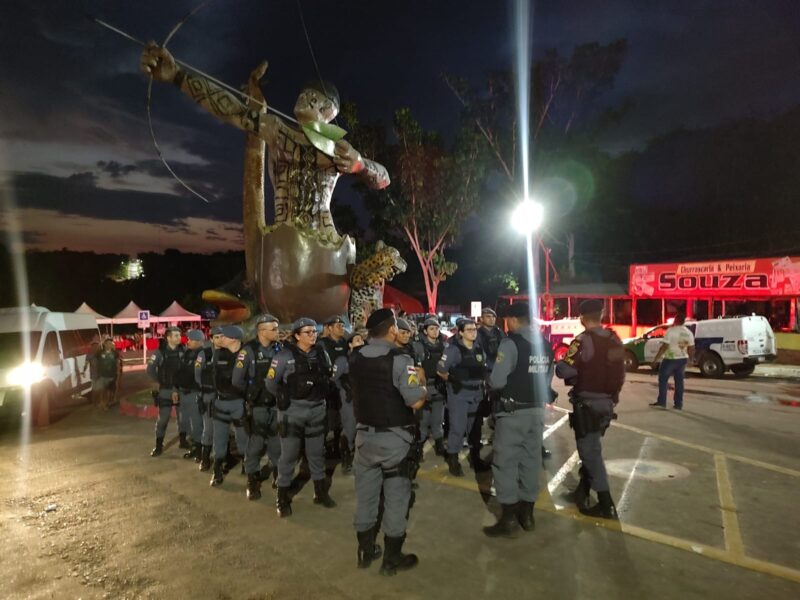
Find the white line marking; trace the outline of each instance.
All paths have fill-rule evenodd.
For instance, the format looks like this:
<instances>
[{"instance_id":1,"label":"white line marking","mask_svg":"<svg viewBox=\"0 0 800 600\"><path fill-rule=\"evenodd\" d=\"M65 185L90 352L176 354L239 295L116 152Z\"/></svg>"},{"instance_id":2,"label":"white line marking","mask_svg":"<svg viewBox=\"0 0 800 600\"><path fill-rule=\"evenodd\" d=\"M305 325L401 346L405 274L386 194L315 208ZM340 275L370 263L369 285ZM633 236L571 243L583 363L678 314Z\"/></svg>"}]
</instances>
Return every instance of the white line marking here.
<instances>
[{"instance_id":1,"label":"white line marking","mask_svg":"<svg viewBox=\"0 0 800 600\"><path fill-rule=\"evenodd\" d=\"M641 462L645 457L645 453L651 448L649 448L654 439L650 437L646 437L641 447L637 458L625 484L617 506L618 512L621 513L628 511L629 497L628 499L630 486Z\"/></svg>"},{"instance_id":2,"label":"white line marking","mask_svg":"<svg viewBox=\"0 0 800 600\"><path fill-rule=\"evenodd\" d=\"M553 494L553 493L563 482L569 472L570 473L577 463L579 459L577 449L559 469L553 477L548 481L548 489L556 509L563 509L566 505L559 504Z\"/></svg>"},{"instance_id":3,"label":"white line marking","mask_svg":"<svg viewBox=\"0 0 800 600\"><path fill-rule=\"evenodd\" d=\"M566 422L568 421L569 415L567 414L560 418L557 422L550 426L544 431L543 436L543 440L545 440L560 427Z\"/></svg>"}]
</instances>

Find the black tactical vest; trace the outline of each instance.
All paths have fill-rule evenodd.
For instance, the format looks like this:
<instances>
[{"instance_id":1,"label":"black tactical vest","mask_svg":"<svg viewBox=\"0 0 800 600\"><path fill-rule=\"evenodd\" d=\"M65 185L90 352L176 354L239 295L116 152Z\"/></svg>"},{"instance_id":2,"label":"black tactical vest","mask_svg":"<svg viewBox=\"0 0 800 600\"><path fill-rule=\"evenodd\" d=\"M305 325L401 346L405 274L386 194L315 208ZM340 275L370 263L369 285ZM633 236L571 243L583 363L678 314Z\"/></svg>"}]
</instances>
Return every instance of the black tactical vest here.
<instances>
[{"instance_id":1,"label":"black tactical vest","mask_svg":"<svg viewBox=\"0 0 800 600\"><path fill-rule=\"evenodd\" d=\"M478 332L478 341L485 352L489 360L494 360L497 356L499 345L502 339L502 338L499 328L493 327L487 331L485 327L479 325Z\"/></svg>"},{"instance_id":2,"label":"black tactical vest","mask_svg":"<svg viewBox=\"0 0 800 600\"><path fill-rule=\"evenodd\" d=\"M213 378L215 391L220 399L238 399L242 397L241 392L234 387L232 383L232 377L235 365L236 355L226 348L220 348L214 353L213 368Z\"/></svg>"},{"instance_id":3,"label":"black tactical vest","mask_svg":"<svg viewBox=\"0 0 800 600\"><path fill-rule=\"evenodd\" d=\"M214 351L211 347L204 347L202 350L204 356L204 360L202 364L201 377L201 386L203 393L211 393L215 390L214 383L214 375L213 371L214 367L213 363Z\"/></svg>"},{"instance_id":4,"label":"black tactical vest","mask_svg":"<svg viewBox=\"0 0 800 600\"><path fill-rule=\"evenodd\" d=\"M589 392L615 395L620 391L624 382L625 373L624 362L624 348L620 339L613 333L608 336L602 336L589 330L583 334L590 336L594 349L594 354L591 360L578 363L578 370L577 383L575 387L576 392Z\"/></svg>"},{"instance_id":5,"label":"black tactical vest","mask_svg":"<svg viewBox=\"0 0 800 600\"><path fill-rule=\"evenodd\" d=\"M184 351L184 345L179 345L174 350L170 349L168 345L164 344L163 348L160 349L163 359L161 364L158 368L158 381L161 389L170 389L177 386L177 376L181 368Z\"/></svg>"},{"instance_id":6,"label":"black tactical vest","mask_svg":"<svg viewBox=\"0 0 800 600\"><path fill-rule=\"evenodd\" d=\"M422 364L426 377L430 381L435 381L437 374L437 365L444 352L444 342L440 339L432 345L426 336L421 340L424 350L424 358Z\"/></svg>"},{"instance_id":7,"label":"black tactical vest","mask_svg":"<svg viewBox=\"0 0 800 600\"><path fill-rule=\"evenodd\" d=\"M117 377L118 371L118 356L116 351L107 352L104 350L97 355L97 372L99 376L113 379Z\"/></svg>"},{"instance_id":8,"label":"black tactical vest","mask_svg":"<svg viewBox=\"0 0 800 600\"><path fill-rule=\"evenodd\" d=\"M474 344L472 349L468 349L462 343L455 343L461 354L461 361L453 368L449 371L458 381L463 382L469 380L483 380L487 374L486 357L482 349L478 344Z\"/></svg>"},{"instance_id":9,"label":"black tactical vest","mask_svg":"<svg viewBox=\"0 0 800 600\"><path fill-rule=\"evenodd\" d=\"M265 385L265 380L273 358L280 349L280 344L272 344L268 347L263 347L257 338L247 344L253 355L254 376L248 381L246 395L246 399L255 406L274 403L268 401Z\"/></svg>"},{"instance_id":10,"label":"black tactical vest","mask_svg":"<svg viewBox=\"0 0 800 600\"><path fill-rule=\"evenodd\" d=\"M549 373L553 359L549 344L543 340L542 354L537 354L531 343L520 334L511 332L508 336L516 347L517 359L515 368L508 376L506 385L501 392L501 397L510 398L523 403L534 402L539 406L550 400L541 394L549 394Z\"/></svg>"},{"instance_id":11,"label":"black tactical vest","mask_svg":"<svg viewBox=\"0 0 800 600\"><path fill-rule=\"evenodd\" d=\"M347 356L349 350L347 341L343 337L340 341L336 341L329 337L325 337L320 340L324 347L332 364L335 364L337 358L341 356Z\"/></svg>"},{"instance_id":12,"label":"black tactical vest","mask_svg":"<svg viewBox=\"0 0 800 600\"><path fill-rule=\"evenodd\" d=\"M358 423L374 427L395 427L411 425L415 423L413 410L405 404L402 396L393 383L393 373L394 357L400 352L396 349L392 349L384 356L370 358L364 357L359 348L350 355L350 382L354 413Z\"/></svg>"},{"instance_id":13,"label":"black tactical vest","mask_svg":"<svg viewBox=\"0 0 800 600\"><path fill-rule=\"evenodd\" d=\"M197 385L194 376L194 363L198 353L198 350L194 350L186 349L181 358L180 367L175 379L175 384L180 388L184 390L188 389L193 390L197 389Z\"/></svg>"},{"instance_id":14,"label":"black tactical vest","mask_svg":"<svg viewBox=\"0 0 800 600\"><path fill-rule=\"evenodd\" d=\"M303 352L294 344L287 344L287 348L291 351L294 358L294 372L287 376L286 381L288 389L289 399L294 400L323 401L327 394L332 369L327 354L322 345L318 344L312 349L316 351L312 355L310 350L308 354Z\"/></svg>"}]
</instances>

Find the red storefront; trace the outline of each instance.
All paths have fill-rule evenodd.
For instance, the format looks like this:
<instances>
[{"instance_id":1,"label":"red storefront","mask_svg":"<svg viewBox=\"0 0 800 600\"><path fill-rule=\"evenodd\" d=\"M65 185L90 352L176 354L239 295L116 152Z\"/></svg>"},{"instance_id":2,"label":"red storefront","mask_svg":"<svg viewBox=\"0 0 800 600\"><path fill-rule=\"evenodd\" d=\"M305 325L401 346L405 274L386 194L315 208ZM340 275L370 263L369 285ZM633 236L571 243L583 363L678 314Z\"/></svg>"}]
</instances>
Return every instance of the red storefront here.
<instances>
[{"instance_id":1,"label":"red storefront","mask_svg":"<svg viewBox=\"0 0 800 600\"><path fill-rule=\"evenodd\" d=\"M800 294L800 257L778 257L770 258L732 259L697 262L630 265L629 292L631 299L631 325L634 332L639 321L637 308L642 300L660 301L662 321L679 310L684 310L688 318L706 318L754 312L768 316L776 329L795 330L797 325L797 307Z\"/></svg>"}]
</instances>

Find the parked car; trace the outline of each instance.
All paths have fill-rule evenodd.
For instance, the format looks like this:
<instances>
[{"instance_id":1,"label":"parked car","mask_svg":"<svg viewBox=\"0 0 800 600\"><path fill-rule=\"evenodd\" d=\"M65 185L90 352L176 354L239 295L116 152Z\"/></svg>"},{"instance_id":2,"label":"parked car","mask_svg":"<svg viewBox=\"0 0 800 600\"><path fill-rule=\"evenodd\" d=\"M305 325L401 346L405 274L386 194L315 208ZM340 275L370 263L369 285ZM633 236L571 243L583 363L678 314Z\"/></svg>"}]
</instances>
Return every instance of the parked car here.
<instances>
[{"instance_id":1,"label":"parked car","mask_svg":"<svg viewBox=\"0 0 800 600\"><path fill-rule=\"evenodd\" d=\"M83 373L92 342L101 338L94 316L84 314L51 312L44 307L0 308L0 418L20 417L26 412L25 397L28 389L31 397L30 414L34 422L49 418L49 411L67 403L70 398L87 395L91 390L91 378Z\"/></svg>"},{"instance_id":2,"label":"parked car","mask_svg":"<svg viewBox=\"0 0 800 600\"><path fill-rule=\"evenodd\" d=\"M691 321L685 323L695 336L694 366L698 367L702 375L708 377L720 377L729 369L735 376L744 377L751 375L757 364L776 359L777 349L774 334L766 317L753 315L741 317ZM628 371L634 371L643 365L651 365L660 346L665 332L672 325L665 323L648 330L640 337L623 340L626 349L625 362Z\"/></svg>"}]
</instances>

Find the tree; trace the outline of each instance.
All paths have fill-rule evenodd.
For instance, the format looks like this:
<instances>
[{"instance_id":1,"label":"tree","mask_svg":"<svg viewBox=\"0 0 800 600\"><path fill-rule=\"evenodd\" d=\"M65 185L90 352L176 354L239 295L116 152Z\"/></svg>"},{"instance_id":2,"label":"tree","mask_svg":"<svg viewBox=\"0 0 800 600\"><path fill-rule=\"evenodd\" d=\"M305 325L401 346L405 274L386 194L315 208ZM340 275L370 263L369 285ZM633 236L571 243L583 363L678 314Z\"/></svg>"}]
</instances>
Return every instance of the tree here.
<instances>
[{"instance_id":1,"label":"tree","mask_svg":"<svg viewBox=\"0 0 800 600\"><path fill-rule=\"evenodd\" d=\"M353 106L343 112L358 146L375 152L391 174L392 184L384 190L376 191L361 190L373 218L372 225L375 230L398 234L407 244L420 264L429 312L436 309L439 285L456 271L457 264L447 259L445 252L457 239L464 220L475 211L479 203L481 186L486 169L485 145L471 128L466 128L457 134L452 144L448 146L438 133L424 130L406 107L396 110L393 121L393 130L397 140L397 144L388 144L376 132L378 126L360 126Z\"/></svg>"},{"instance_id":2,"label":"tree","mask_svg":"<svg viewBox=\"0 0 800 600\"><path fill-rule=\"evenodd\" d=\"M547 50L531 67L529 155L529 164L534 190L540 181L550 178L569 181L577 195L569 219L564 219L561 235L574 230L594 218L581 209L585 207L598 208L598 203L589 203L596 191L595 182L607 161L597 150L596 138L609 127L615 125L631 107L625 100L618 106L610 108L599 100L612 87L627 54L627 41L621 38L604 46L595 42L576 46L569 57L562 56L556 49ZM464 108L464 122L473 127L484 140L495 163L495 170L504 176L507 192L499 196L509 199L519 195L520 186L518 115L513 74L508 71L492 72L483 84L476 86L454 76L445 76L445 81ZM587 174L590 185L584 186L572 176L577 170ZM551 221L541 235L554 235L555 224ZM559 207L548 207L548 215L559 215ZM562 198L555 197L552 204L559 204ZM540 237L538 245L543 248Z\"/></svg>"}]
</instances>

